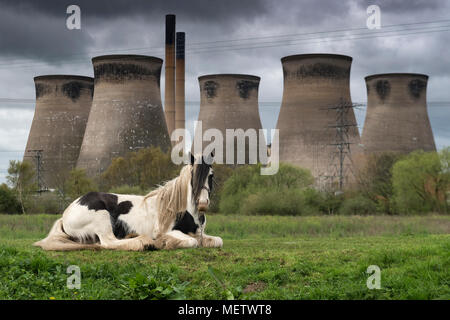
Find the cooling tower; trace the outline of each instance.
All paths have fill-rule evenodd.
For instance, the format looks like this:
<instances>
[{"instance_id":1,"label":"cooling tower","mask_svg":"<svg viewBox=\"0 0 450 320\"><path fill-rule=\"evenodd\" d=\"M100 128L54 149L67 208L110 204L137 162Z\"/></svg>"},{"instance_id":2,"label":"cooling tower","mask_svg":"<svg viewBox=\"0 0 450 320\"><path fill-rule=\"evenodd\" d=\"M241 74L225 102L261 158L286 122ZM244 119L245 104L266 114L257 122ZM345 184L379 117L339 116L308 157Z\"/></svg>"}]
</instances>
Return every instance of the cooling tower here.
<instances>
[{"instance_id":1,"label":"cooling tower","mask_svg":"<svg viewBox=\"0 0 450 320\"><path fill-rule=\"evenodd\" d=\"M166 24L165 47L165 94L164 107L165 117L168 129L169 136L171 135L175 127L175 36L176 20L175 15L166 15Z\"/></svg>"},{"instance_id":2,"label":"cooling tower","mask_svg":"<svg viewBox=\"0 0 450 320\"><path fill-rule=\"evenodd\" d=\"M207 75L199 77L200 93L200 110L198 119L202 124L201 132L197 123L194 141L194 153L195 151L195 141L201 140L205 131L212 128L220 131L223 137L223 163L226 163L226 129L241 129L245 131L249 129L255 129L257 140L250 143L258 150L259 138L258 140L259 129L262 129L258 108L258 91L260 78L256 76L237 74L218 74L214 75ZM248 163L248 144L250 140L246 137L246 142L245 150L239 150L244 153L245 163ZM237 164L237 152L235 148L233 163L227 164ZM211 141L203 141L203 147L208 146ZM236 147L238 142L235 138L234 142ZM216 161L220 161L217 156Z\"/></svg>"},{"instance_id":3,"label":"cooling tower","mask_svg":"<svg viewBox=\"0 0 450 320\"><path fill-rule=\"evenodd\" d=\"M427 112L426 92L428 76L422 74L393 73L372 75L365 78L367 90L367 110L362 137L362 143L366 153L393 152L408 153L415 150L436 151L434 139Z\"/></svg>"},{"instance_id":4,"label":"cooling tower","mask_svg":"<svg viewBox=\"0 0 450 320\"><path fill-rule=\"evenodd\" d=\"M93 176L102 172L110 165L112 158L123 156L128 152L151 146L157 146L166 152L170 147L170 142L161 104L160 89L160 76L162 64L162 60L154 57L137 55L109 55L92 58L95 79L94 84L94 93L92 107L78 161L77 167L86 169L88 175Z\"/></svg>"},{"instance_id":5,"label":"cooling tower","mask_svg":"<svg viewBox=\"0 0 450 320\"><path fill-rule=\"evenodd\" d=\"M75 167L79 154L92 102L93 86L93 79L89 77L66 75L47 75L34 78L36 94L36 108L25 151L24 159L36 164L35 158L36 154L35 150L41 150L41 176L45 187L52 188L60 188L67 176L68 172Z\"/></svg>"},{"instance_id":6,"label":"cooling tower","mask_svg":"<svg viewBox=\"0 0 450 320\"><path fill-rule=\"evenodd\" d=\"M185 129L185 32L177 32L176 35L176 86L175 90L176 94L175 103L175 129Z\"/></svg>"},{"instance_id":7,"label":"cooling tower","mask_svg":"<svg viewBox=\"0 0 450 320\"><path fill-rule=\"evenodd\" d=\"M352 58L348 56L329 54L304 54L285 57L281 59L283 69L284 85L282 103L277 124L279 131L279 160L309 169L320 185L328 177L337 175L336 167L340 165L340 156L344 154L345 178L349 177L350 158L354 156L360 140L353 109L348 107L341 108L341 119L338 115L338 109L332 109L333 107L351 104L349 83ZM337 126L341 126L344 133L341 137ZM343 153L339 154L338 149L341 145Z\"/></svg>"}]
</instances>

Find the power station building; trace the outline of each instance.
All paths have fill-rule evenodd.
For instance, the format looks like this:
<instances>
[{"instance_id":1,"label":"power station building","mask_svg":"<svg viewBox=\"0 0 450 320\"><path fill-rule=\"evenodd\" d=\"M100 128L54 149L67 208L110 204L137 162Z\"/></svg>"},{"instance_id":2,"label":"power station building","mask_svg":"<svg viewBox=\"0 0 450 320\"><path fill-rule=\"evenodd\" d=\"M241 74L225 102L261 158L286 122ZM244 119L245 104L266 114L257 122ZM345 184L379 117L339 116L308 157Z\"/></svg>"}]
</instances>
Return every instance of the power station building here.
<instances>
[{"instance_id":1,"label":"power station building","mask_svg":"<svg viewBox=\"0 0 450 320\"><path fill-rule=\"evenodd\" d=\"M426 97L428 76L423 74L403 73L389 73L366 76L367 98L367 111L362 136L362 143L366 154L385 152L391 152L408 153L415 150L436 151L433 135L427 111L427 104Z\"/></svg>"},{"instance_id":2,"label":"power station building","mask_svg":"<svg viewBox=\"0 0 450 320\"><path fill-rule=\"evenodd\" d=\"M347 179L351 173L351 159L359 152L358 147L360 140L350 96L350 73L352 58L348 56L331 54L302 54L285 57L281 59L283 71L284 83L282 101L277 126L279 130L279 155L280 161L300 166L311 170L313 175L319 183L338 174L336 170L340 159L345 169L344 175ZM338 146L345 149L342 153L338 154ZM343 137L338 136L345 131ZM344 137L346 142L341 141Z\"/></svg>"},{"instance_id":3,"label":"power station building","mask_svg":"<svg viewBox=\"0 0 450 320\"><path fill-rule=\"evenodd\" d=\"M185 32L176 32L175 15L166 15L165 48L165 91L164 110L161 103L160 81L163 59L141 55L106 55L92 58L94 78L69 75L49 75L35 77L36 108L23 160L34 162L44 187L61 188L69 171L75 167L85 169L90 178L103 173L111 163L112 159L140 149L155 146L166 152L171 148L170 134L176 129L185 129ZM428 76L414 73L393 73L370 75L365 78L368 98L366 116L361 140L358 130L350 94L350 75L352 60L350 56L331 54L299 54L281 58L284 83L282 101L276 127L279 131L279 161L293 164L310 170L318 183L344 178L347 182L355 172L355 163L364 155L383 152L408 153L415 150L435 151L436 147L427 111L426 95ZM226 145L234 145L233 165L244 157L244 163L264 162L261 156L267 150L260 131L262 127L258 105L259 77L245 74L214 74L199 76L200 96L200 110L192 148L192 152L202 151L215 140L215 133L220 133L223 158L215 161L231 164ZM237 135L244 133L245 150L236 148L242 141ZM255 152L257 159L249 158L249 152ZM264 146L264 152L259 149Z\"/></svg>"},{"instance_id":4,"label":"power station building","mask_svg":"<svg viewBox=\"0 0 450 320\"><path fill-rule=\"evenodd\" d=\"M200 93L200 109L198 119L201 124L201 129L197 123L193 146L194 153L197 141L202 141L205 137L205 132L209 129L217 129L223 137L223 163L226 163L226 143L233 143L235 147L234 152L233 160L233 164L238 164L238 154L236 148L239 142L237 138L233 138L235 141L227 141L226 129L241 129L245 132L249 129L255 129L257 140L251 141L249 137L245 137L245 150L241 148L242 155L245 163L249 162L248 154L250 141L250 147L259 147L259 129L262 129L258 108L258 93L260 78L256 76L239 74L216 74L214 75L206 75L199 77ZM203 141L203 148L211 143L208 141ZM256 148L255 156L258 156L258 148ZM216 157L217 162L221 160Z\"/></svg>"},{"instance_id":5,"label":"power station building","mask_svg":"<svg viewBox=\"0 0 450 320\"><path fill-rule=\"evenodd\" d=\"M39 172L41 187L54 188L61 187L67 177L68 172L75 167L79 154L91 106L94 84L93 78L81 76L67 75L47 75L34 77L36 96L36 103L35 112L24 155L24 161L31 161Z\"/></svg>"},{"instance_id":6,"label":"power station building","mask_svg":"<svg viewBox=\"0 0 450 320\"><path fill-rule=\"evenodd\" d=\"M125 155L129 152L152 146L160 147L164 152L170 148L170 141L161 103L160 86L160 77L162 65L162 60L154 57L138 55L108 55L96 57L92 59L94 70L94 93L91 112L89 118L77 165L77 167L85 169L90 177L102 173L110 164L113 158Z\"/></svg>"}]
</instances>

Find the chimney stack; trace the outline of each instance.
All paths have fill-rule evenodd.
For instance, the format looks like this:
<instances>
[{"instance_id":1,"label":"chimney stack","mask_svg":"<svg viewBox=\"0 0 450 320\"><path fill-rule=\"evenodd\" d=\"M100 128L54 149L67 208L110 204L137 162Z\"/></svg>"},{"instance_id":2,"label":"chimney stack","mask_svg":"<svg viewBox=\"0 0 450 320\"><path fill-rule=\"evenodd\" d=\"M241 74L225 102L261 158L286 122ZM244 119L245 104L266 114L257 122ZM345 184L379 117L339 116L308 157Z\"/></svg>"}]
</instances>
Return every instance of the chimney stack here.
<instances>
[{"instance_id":1,"label":"chimney stack","mask_svg":"<svg viewBox=\"0 0 450 320\"><path fill-rule=\"evenodd\" d=\"M185 32L176 32L176 68L175 105L175 129L185 129Z\"/></svg>"},{"instance_id":2,"label":"chimney stack","mask_svg":"<svg viewBox=\"0 0 450 320\"><path fill-rule=\"evenodd\" d=\"M170 136L175 128L175 30L176 20L175 15L169 14L171 15L166 15L166 19L165 58L165 94L164 107L165 115L169 136Z\"/></svg>"}]
</instances>

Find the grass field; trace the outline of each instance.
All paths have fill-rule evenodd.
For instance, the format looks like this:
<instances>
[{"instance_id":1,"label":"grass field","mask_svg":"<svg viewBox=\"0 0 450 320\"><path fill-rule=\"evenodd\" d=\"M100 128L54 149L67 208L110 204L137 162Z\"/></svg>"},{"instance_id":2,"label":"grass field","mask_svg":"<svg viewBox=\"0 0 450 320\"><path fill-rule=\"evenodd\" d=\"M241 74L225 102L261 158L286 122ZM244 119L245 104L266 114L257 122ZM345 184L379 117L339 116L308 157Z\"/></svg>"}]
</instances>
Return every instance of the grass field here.
<instances>
[{"instance_id":1,"label":"grass field","mask_svg":"<svg viewBox=\"0 0 450 320\"><path fill-rule=\"evenodd\" d=\"M43 215L21 216L0 215L0 299L162 299L166 298L209 299L450 299L450 216L432 216L397 217L385 216L354 217L340 216L302 217L208 215L207 234L222 236L225 246L221 249L196 249L150 252L89 251L69 252L46 252L31 246L33 242L45 236L57 216ZM381 289L369 290L365 284L369 276L366 272L368 265L378 265L381 270ZM78 265L81 271L81 289L68 289L66 285L69 276L66 272L68 265Z\"/></svg>"}]
</instances>

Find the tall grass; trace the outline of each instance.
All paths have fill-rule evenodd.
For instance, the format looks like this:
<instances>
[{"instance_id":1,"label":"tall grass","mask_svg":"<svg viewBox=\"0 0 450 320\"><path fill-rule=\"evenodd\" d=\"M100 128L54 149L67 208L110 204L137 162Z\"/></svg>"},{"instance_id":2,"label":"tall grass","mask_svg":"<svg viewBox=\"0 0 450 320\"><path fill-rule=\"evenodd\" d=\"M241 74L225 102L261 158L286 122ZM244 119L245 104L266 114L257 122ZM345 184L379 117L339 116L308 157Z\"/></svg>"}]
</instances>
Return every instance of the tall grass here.
<instances>
[{"instance_id":1,"label":"tall grass","mask_svg":"<svg viewBox=\"0 0 450 320\"><path fill-rule=\"evenodd\" d=\"M216 215L207 218L207 233L216 234L229 239L257 238L278 237L330 237L373 236L387 236L402 235L425 234L450 234L450 216L431 215L427 217L419 216L404 217L394 216L308 216L304 217L294 216L234 216Z\"/></svg>"},{"instance_id":2,"label":"tall grass","mask_svg":"<svg viewBox=\"0 0 450 320\"><path fill-rule=\"evenodd\" d=\"M261 238L274 237L336 237L392 235L432 234L450 234L450 216L433 215L427 216L318 216L301 217L297 216L250 216L228 215L207 215L207 222L206 233L214 235L218 235L227 239ZM0 215L0 238L11 239L42 238L48 233L54 221L61 216L49 215Z\"/></svg>"},{"instance_id":3,"label":"tall grass","mask_svg":"<svg viewBox=\"0 0 450 320\"><path fill-rule=\"evenodd\" d=\"M170 299L184 297L188 299L226 299L231 296L237 299L450 299L449 283L450 217L437 215L421 216L264 216L208 215L206 233L223 237L225 241L222 249L199 248L193 249L134 252L110 250L96 251L48 252L32 246L33 241L46 235L52 224L59 216L51 215L0 215L0 299ZM366 270L369 265L378 265L382 271L381 290L369 290L366 285L367 277ZM82 285L80 289L72 290L67 288L67 275L66 268L70 265L78 265L82 273Z\"/></svg>"},{"instance_id":4,"label":"tall grass","mask_svg":"<svg viewBox=\"0 0 450 320\"><path fill-rule=\"evenodd\" d=\"M0 214L0 238L18 239L31 238L37 238L45 236L49 232L51 227L56 220L61 217L58 215L39 214L33 215L8 215Z\"/></svg>"}]
</instances>

